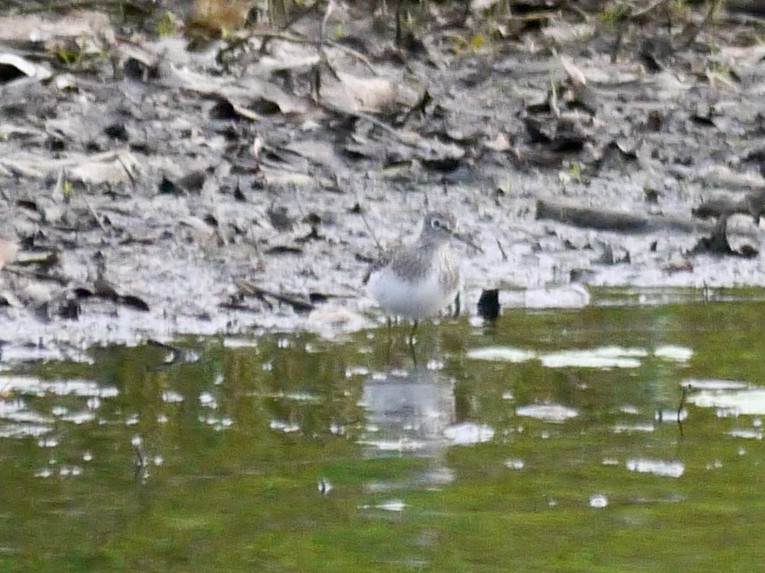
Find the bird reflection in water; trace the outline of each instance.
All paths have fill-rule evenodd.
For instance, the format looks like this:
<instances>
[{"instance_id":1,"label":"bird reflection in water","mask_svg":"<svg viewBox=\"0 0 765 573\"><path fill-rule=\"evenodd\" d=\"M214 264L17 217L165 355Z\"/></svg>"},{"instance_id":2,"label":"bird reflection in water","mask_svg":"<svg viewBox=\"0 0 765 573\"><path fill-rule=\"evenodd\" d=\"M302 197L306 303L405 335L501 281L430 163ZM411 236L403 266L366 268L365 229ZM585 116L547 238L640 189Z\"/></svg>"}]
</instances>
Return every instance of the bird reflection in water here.
<instances>
[{"instance_id":1,"label":"bird reflection in water","mask_svg":"<svg viewBox=\"0 0 765 573\"><path fill-rule=\"evenodd\" d=\"M360 442L368 446L367 454L373 457L395 457L408 456L428 458L435 462L425 472L414 480L432 485L442 484L452 481L451 471L444 465L443 455L450 442L443 433L455 420L454 382L438 371L419 368L409 371L399 370L371 374L364 383L363 394L363 404L367 413L367 425Z\"/></svg>"}]
</instances>

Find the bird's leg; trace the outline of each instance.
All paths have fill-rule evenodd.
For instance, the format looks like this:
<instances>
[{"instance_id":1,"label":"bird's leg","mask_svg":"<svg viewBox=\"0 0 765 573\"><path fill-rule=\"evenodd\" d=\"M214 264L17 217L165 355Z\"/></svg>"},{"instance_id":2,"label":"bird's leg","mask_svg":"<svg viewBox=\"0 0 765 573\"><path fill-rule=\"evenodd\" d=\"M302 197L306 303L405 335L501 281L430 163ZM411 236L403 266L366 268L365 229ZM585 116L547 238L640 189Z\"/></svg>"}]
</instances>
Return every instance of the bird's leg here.
<instances>
[{"instance_id":1,"label":"bird's leg","mask_svg":"<svg viewBox=\"0 0 765 573\"><path fill-rule=\"evenodd\" d=\"M415 344L411 343L413 344L409 344L409 347L411 355L413 366L416 369L418 365L416 350Z\"/></svg>"},{"instance_id":2,"label":"bird's leg","mask_svg":"<svg viewBox=\"0 0 765 573\"><path fill-rule=\"evenodd\" d=\"M453 302L453 309L452 318L459 318L461 311L461 293L458 291Z\"/></svg>"},{"instance_id":3,"label":"bird's leg","mask_svg":"<svg viewBox=\"0 0 765 573\"><path fill-rule=\"evenodd\" d=\"M417 319L413 321L412 329L411 329L408 341L410 346L414 346L416 330L417 330L418 323Z\"/></svg>"}]
</instances>

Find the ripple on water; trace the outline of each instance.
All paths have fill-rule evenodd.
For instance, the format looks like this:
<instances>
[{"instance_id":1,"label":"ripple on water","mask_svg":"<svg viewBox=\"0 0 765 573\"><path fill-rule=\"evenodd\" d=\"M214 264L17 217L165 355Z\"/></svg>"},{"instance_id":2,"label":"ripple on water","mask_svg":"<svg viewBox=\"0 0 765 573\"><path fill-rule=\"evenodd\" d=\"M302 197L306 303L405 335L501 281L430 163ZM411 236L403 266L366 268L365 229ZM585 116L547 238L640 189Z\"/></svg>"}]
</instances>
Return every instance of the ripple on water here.
<instances>
[{"instance_id":1,"label":"ripple on water","mask_svg":"<svg viewBox=\"0 0 765 573\"><path fill-rule=\"evenodd\" d=\"M686 347L674 345L665 345L657 347L654 351L654 355L658 358L683 364L687 362L693 357L693 350Z\"/></svg>"},{"instance_id":2,"label":"ripple on water","mask_svg":"<svg viewBox=\"0 0 765 573\"><path fill-rule=\"evenodd\" d=\"M444 435L456 445L469 445L486 442L492 439L495 433L494 429L487 425L466 422L459 424L450 426L444 430Z\"/></svg>"},{"instance_id":3,"label":"ripple on water","mask_svg":"<svg viewBox=\"0 0 765 573\"><path fill-rule=\"evenodd\" d=\"M557 404L530 404L532 405L521 406L516 409L516 415L524 417L529 417L538 419L549 422L560 423L577 416L579 411L569 407Z\"/></svg>"},{"instance_id":4,"label":"ripple on water","mask_svg":"<svg viewBox=\"0 0 765 573\"><path fill-rule=\"evenodd\" d=\"M761 430L755 429L735 429L728 432L729 436L747 439L762 440L763 438L763 434Z\"/></svg>"},{"instance_id":5,"label":"ripple on water","mask_svg":"<svg viewBox=\"0 0 765 573\"><path fill-rule=\"evenodd\" d=\"M627 461L626 466L628 470L640 473L649 473L657 476L678 478L684 474L684 465L682 462L645 458L635 458Z\"/></svg>"},{"instance_id":6,"label":"ripple on water","mask_svg":"<svg viewBox=\"0 0 765 573\"><path fill-rule=\"evenodd\" d=\"M509 469L516 470L520 470L524 468L525 464L523 460L517 459L507 459L504 463L505 467Z\"/></svg>"},{"instance_id":7,"label":"ripple on water","mask_svg":"<svg viewBox=\"0 0 765 573\"><path fill-rule=\"evenodd\" d=\"M39 424L8 424L0 426L0 438L36 437L41 436L53 431L53 427L51 426Z\"/></svg>"},{"instance_id":8,"label":"ripple on water","mask_svg":"<svg viewBox=\"0 0 765 573\"><path fill-rule=\"evenodd\" d=\"M298 424L290 423L281 420L275 419L270 422L269 427L273 430L278 430L286 433L298 432L301 428Z\"/></svg>"},{"instance_id":9,"label":"ripple on water","mask_svg":"<svg viewBox=\"0 0 765 573\"><path fill-rule=\"evenodd\" d=\"M590 507L600 509L607 507L608 503L608 500L606 496L601 494L595 494L590 497L589 502Z\"/></svg>"},{"instance_id":10,"label":"ripple on water","mask_svg":"<svg viewBox=\"0 0 765 573\"><path fill-rule=\"evenodd\" d=\"M627 433L634 432L643 432L645 433L652 432L656 429L653 424L617 424L613 430L615 434Z\"/></svg>"},{"instance_id":11,"label":"ripple on water","mask_svg":"<svg viewBox=\"0 0 765 573\"><path fill-rule=\"evenodd\" d=\"M739 390L727 392L715 391L702 391L692 395L688 398L688 402L698 407L713 408L718 408L720 414L726 416L749 415L761 415L765 414L765 389L749 389L747 390Z\"/></svg>"},{"instance_id":12,"label":"ripple on water","mask_svg":"<svg viewBox=\"0 0 765 573\"><path fill-rule=\"evenodd\" d=\"M428 444L424 441L402 438L395 440L361 440L357 443L371 447L381 452L390 452L409 453L418 452L426 449Z\"/></svg>"},{"instance_id":13,"label":"ripple on water","mask_svg":"<svg viewBox=\"0 0 765 573\"><path fill-rule=\"evenodd\" d=\"M624 348L616 346L608 346L591 349L571 350L550 353L540 356L541 363L548 368L576 367L585 368L608 369L615 368L638 368L642 365L639 359L649 355L646 350L638 348Z\"/></svg>"},{"instance_id":14,"label":"ripple on water","mask_svg":"<svg viewBox=\"0 0 765 573\"><path fill-rule=\"evenodd\" d=\"M520 363L535 359L538 356L536 352L511 347L497 346L491 346L489 347L477 348L468 350L467 357L474 360L497 361L503 362Z\"/></svg>"},{"instance_id":15,"label":"ripple on water","mask_svg":"<svg viewBox=\"0 0 765 573\"><path fill-rule=\"evenodd\" d=\"M5 393L15 392L40 396L49 393L57 395L72 395L84 397L98 396L102 398L118 396L119 390L115 387L102 387L96 382L89 380L79 379L57 380L49 381L30 376L1 376L0 381L0 388Z\"/></svg>"},{"instance_id":16,"label":"ripple on water","mask_svg":"<svg viewBox=\"0 0 765 573\"><path fill-rule=\"evenodd\" d=\"M179 403L184 400L183 396L179 393L171 390L164 390L162 393L162 401L166 403Z\"/></svg>"},{"instance_id":17,"label":"ripple on water","mask_svg":"<svg viewBox=\"0 0 765 573\"><path fill-rule=\"evenodd\" d=\"M467 353L468 359L516 363L539 359L547 368L556 368L573 367L607 369L616 368L637 368L641 366L641 359L650 355L648 350L641 348L624 348L616 346L608 346L589 349L582 349L564 350L546 353L506 346L491 346L471 349ZM686 347L674 345L665 345L657 347L652 354L657 358L682 364L688 362L693 355L693 350Z\"/></svg>"},{"instance_id":18,"label":"ripple on water","mask_svg":"<svg viewBox=\"0 0 765 573\"><path fill-rule=\"evenodd\" d=\"M408 506L403 500L397 499L391 499L375 505L363 505L359 508L364 509L377 509L385 511L400 512L404 510Z\"/></svg>"},{"instance_id":19,"label":"ripple on water","mask_svg":"<svg viewBox=\"0 0 765 573\"><path fill-rule=\"evenodd\" d=\"M720 379L712 379L714 378L704 379L690 378L682 381L680 385L695 390L720 391L736 390L745 389L749 387L747 383L740 381Z\"/></svg>"},{"instance_id":20,"label":"ripple on water","mask_svg":"<svg viewBox=\"0 0 765 573\"><path fill-rule=\"evenodd\" d=\"M8 421L0 427L0 437L4 438L19 437L37 437L42 436L52 431L52 419L35 412L29 410L25 401L20 399L10 399L6 400L0 400L0 420Z\"/></svg>"}]
</instances>

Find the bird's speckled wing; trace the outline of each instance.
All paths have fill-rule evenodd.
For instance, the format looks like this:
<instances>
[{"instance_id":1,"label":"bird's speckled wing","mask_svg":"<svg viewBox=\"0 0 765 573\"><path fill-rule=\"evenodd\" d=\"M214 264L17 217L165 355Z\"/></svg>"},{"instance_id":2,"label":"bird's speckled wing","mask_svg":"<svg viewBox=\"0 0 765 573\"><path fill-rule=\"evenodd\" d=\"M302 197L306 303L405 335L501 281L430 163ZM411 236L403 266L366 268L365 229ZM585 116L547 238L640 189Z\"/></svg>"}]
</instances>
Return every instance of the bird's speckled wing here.
<instances>
[{"instance_id":1,"label":"bird's speckled wing","mask_svg":"<svg viewBox=\"0 0 765 573\"><path fill-rule=\"evenodd\" d=\"M431 245L424 245L416 243L403 249L396 251L389 260L389 265L392 271L396 273L399 277L404 277L410 282L415 283L429 275L434 264L433 249Z\"/></svg>"},{"instance_id":2,"label":"bird's speckled wing","mask_svg":"<svg viewBox=\"0 0 765 573\"><path fill-rule=\"evenodd\" d=\"M378 256L369 266L363 278L362 284L366 285L368 282L371 275L375 272L389 265L394 257L403 249L407 249L405 245L401 240L395 241L395 243L381 251Z\"/></svg>"}]
</instances>

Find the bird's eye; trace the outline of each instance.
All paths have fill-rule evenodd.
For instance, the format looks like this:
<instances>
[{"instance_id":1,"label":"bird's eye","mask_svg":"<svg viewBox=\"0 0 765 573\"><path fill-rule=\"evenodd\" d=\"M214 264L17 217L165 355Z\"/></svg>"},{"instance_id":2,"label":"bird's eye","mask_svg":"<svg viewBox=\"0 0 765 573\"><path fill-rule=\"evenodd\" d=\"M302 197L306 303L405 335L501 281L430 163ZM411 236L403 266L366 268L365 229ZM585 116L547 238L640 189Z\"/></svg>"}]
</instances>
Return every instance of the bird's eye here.
<instances>
[{"instance_id":1,"label":"bird's eye","mask_svg":"<svg viewBox=\"0 0 765 573\"><path fill-rule=\"evenodd\" d=\"M439 229L443 227L442 222L438 219L436 218L432 220L431 225L434 229Z\"/></svg>"}]
</instances>

